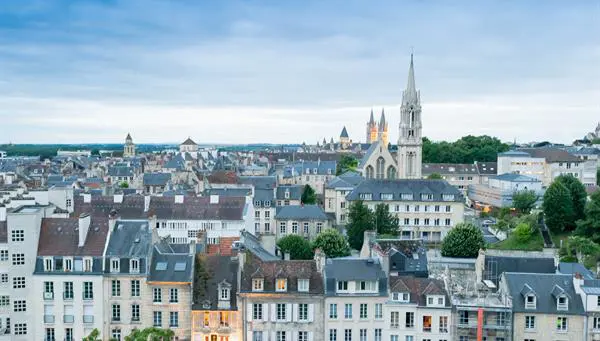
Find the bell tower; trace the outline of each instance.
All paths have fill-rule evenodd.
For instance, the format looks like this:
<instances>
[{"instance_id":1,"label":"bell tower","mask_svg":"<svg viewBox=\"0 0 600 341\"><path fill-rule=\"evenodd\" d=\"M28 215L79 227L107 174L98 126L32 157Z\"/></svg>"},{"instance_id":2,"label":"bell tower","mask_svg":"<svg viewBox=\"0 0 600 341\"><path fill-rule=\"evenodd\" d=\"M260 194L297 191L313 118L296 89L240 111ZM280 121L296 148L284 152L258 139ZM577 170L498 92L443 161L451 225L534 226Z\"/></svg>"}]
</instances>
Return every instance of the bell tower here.
<instances>
[{"instance_id":1,"label":"bell tower","mask_svg":"<svg viewBox=\"0 0 600 341\"><path fill-rule=\"evenodd\" d=\"M407 86L402 95L402 102L400 110L400 118L398 148L398 153L397 157L398 163L398 177L401 179L420 179L422 168L422 126L421 115L420 92L416 90L414 71L413 55L411 54Z\"/></svg>"}]
</instances>

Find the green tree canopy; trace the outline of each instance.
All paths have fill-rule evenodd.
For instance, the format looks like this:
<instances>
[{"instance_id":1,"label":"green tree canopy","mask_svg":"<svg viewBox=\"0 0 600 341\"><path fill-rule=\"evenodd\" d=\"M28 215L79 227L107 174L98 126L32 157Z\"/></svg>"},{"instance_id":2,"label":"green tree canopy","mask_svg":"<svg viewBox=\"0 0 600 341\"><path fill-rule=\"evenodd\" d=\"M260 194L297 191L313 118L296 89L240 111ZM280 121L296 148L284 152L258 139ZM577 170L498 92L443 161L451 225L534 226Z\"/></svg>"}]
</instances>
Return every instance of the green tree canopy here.
<instances>
[{"instance_id":1,"label":"green tree canopy","mask_svg":"<svg viewBox=\"0 0 600 341\"><path fill-rule=\"evenodd\" d=\"M518 241L522 243L526 242L531 238L532 234L532 230L529 224L523 222L518 224L513 231L513 233Z\"/></svg>"},{"instance_id":2,"label":"green tree canopy","mask_svg":"<svg viewBox=\"0 0 600 341\"><path fill-rule=\"evenodd\" d=\"M568 188L564 184L559 181L554 181L548 188L544 194L543 209L546 224L551 230L556 232L567 231L572 225L574 221L574 213L573 202Z\"/></svg>"},{"instance_id":3,"label":"green tree canopy","mask_svg":"<svg viewBox=\"0 0 600 341\"><path fill-rule=\"evenodd\" d=\"M314 190L310 185L306 184L303 189L303 191L301 197L301 203L303 204L312 205L317 203L317 196Z\"/></svg>"},{"instance_id":4,"label":"green tree canopy","mask_svg":"<svg viewBox=\"0 0 600 341\"><path fill-rule=\"evenodd\" d=\"M583 184L575 177L571 175L561 175L553 180L563 184L569 191L573 205L574 214L572 222L568 222L570 227L574 227L576 221L585 217L584 211L587 200L587 193Z\"/></svg>"},{"instance_id":5,"label":"green tree canopy","mask_svg":"<svg viewBox=\"0 0 600 341\"><path fill-rule=\"evenodd\" d=\"M598 169L597 172L596 177L597 175L596 185L600 186L600 169Z\"/></svg>"},{"instance_id":6,"label":"green tree canopy","mask_svg":"<svg viewBox=\"0 0 600 341\"><path fill-rule=\"evenodd\" d=\"M149 327L142 330L136 329L133 330L130 335L124 337L124 341L167 341L172 340L174 333L172 330L153 327Z\"/></svg>"},{"instance_id":7,"label":"green tree canopy","mask_svg":"<svg viewBox=\"0 0 600 341\"><path fill-rule=\"evenodd\" d=\"M277 242L277 246L285 253L289 253L292 260L308 260L313 258L313 252L309 241L298 235L291 234L286 236L282 238Z\"/></svg>"},{"instance_id":8,"label":"green tree canopy","mask_svg":"<svg viewBox=\"0 0 600 341\"><path fill-rule=\"evenodd\" d=\"M438 180L443 179L442 175L438 173L434 173L436 172L432 173L428 176L427 175L427 179L433 179Z\"/></svg>"},{"instance_id":9,"label":"green tree canopy","mask_svg":"<svg viewBox=\"0 0 600 341\"><path fill-rule=\"evenodd\" d=\"M598 256L600 253L600 246L587 238L579 236L570 236L567 240L568 249L572 249L575 253L577 257L577 262L583 262L584 256Z\"/></svg>"},{"instance_id":10,"label":"green tree canopy","mask_svg":"<svg viewBox=\"0 0 600 341\"><path fill-rule=\"evenodd\" d=\"M378 234L397 235L399 227L399 219L395 216L390 213L389 206L388 204L381 203L376 206L375 211L373 215L373 221L372 225L376 228Z\"/></svg>"},{"instance_id":11,"label":"green tree canopy","mask_svg":"<svg viewBox=\"0 0 600 341\"><path fill-rule=\"evenodd\" d=\"M491 162L496 161L498 153L508 151L509 145L501 142L499 139L485 135L479 136L468 135L454 142L448 142L444 141L438 142L433 142L427 138L423 138L423 162L432 163L473 163L474 161L485 162Z\"/></svg>"},{"instance_id":12,"label":"green tree canopy","mask_svg":"<svg viewBox=\"0 0 600 341\"><path fill-rule=\"evenodd\" d=\"M485 244L483 233L475 226L469 223L459 223L447 234L442 243L442 256L447 257L474 258L478 256L479 250L483 248Z\"/></svg>"},{"instance_id":13,"label":"green tree canopy","mask_svg":"<svg viewBox=\"0 0 600 341\"><path fill-rule=\"evenodd\" d=\"M122 188L129 188L129 186L128 182L124 181L120 183L119 182L119 187Z\"/></svg>"},{"instance_id":14,"label":"green tree canopy","mask_svg":"<svg viewBox=\"0 0 600 341\"><path fill-rule=\"evenodd\" d=\"M93 329L88 336L82 338L84 339L81 340L86 341L100 341L99 334L100 336L100 333L98 329Z\"/></svg>"},{"instance_id":15,"label":"green tree canopy","mask_svg":"<svg viewBox=\"0 0 600 341\"><path fill-rule=\"evenodd\" d=\"M587 203L585 210L585 219L578 221L577 224L576 235L589 238L593 241L600 244L600 191L596 191L591 197L591 201Z\"/></svg>"},{"instance_id":16,"label":"green tree canopy","mask_svg":"<svg viewBox=\"0 0 600 341\"><path fill-rule=\"evenodd\" d=\"M343 154L340 160L337 164L336 173L336 175L340 175L348 171L355 171L358 165L358 161L356 157L352 155L348 154Z\"/></svg>"},{"instance_id":17,"label":"green tree canopy","mask_svg":"<svg viewBox=\"0 0 600 341\"><path fill-rule=\"evenodd\" d=\"M512 207L525 214L529 214L534 207L538 199L538 196L535 191L531 190L523 190L519 191L513 192L512 201L513 202Z\"/></svg>"},{"instance_id":18,"label":"green tree canopy","mask_svg":"<svg viewBox=\"0 0 600 341\"><path fill-rule=\"evenodd\" d=\"M348 237L348 241L351 247L358 250L362 247L365 231L372 229L374 218L374 213L365 205L363 201L359 200L354 202L349 206L348 213L348 223L346 226L346 232Z\"/></svg>"},{"instance_id":19,"label":"green tree canopy","mask_svg":"<svg viewBox=\"0 0 600 341\"><path fill-rule=\"evenodd\" d=\"M342 257L350 255L350 248L348 243L345 237L337 230L332 228L329 228L318 234L314 241L312 245L313 249L321 249L325 254L328 258Z\"/></svg>"}]
</instances>

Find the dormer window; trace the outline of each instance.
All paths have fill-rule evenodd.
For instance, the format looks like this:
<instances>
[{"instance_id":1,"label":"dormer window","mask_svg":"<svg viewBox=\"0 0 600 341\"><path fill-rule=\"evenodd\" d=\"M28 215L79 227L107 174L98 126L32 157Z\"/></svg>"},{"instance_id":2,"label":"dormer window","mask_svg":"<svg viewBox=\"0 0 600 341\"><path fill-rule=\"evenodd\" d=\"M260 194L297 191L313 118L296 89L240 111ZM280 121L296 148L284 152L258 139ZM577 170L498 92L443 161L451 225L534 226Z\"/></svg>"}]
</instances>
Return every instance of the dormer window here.
<instances>
[{"instance_id":1,"label":"dormer window","mask_svg":"<svg viewBox=\"0 0 600 341\"><path fill-rule=\"evenodd\" d=\"M72 271L73 269L73 259L71 258L63 258L63 271L68 272Z\"/></svg>"},{"instance_id":2,"label":"dormer window","mask_svg":"<svg viewBox=\"0 0 600 341\"><path fill-rule=\"evenodd\" d=\"M252 280L252 291L263 291L264 289L264 284L263 286L264 280L261 278L256 278Z\"/></svg>"},{"instance_id":3,"label":"dormer window","mask_svg":"<svg viewBox=\"0 0 600 341\"><path fill-rule=\"evenodd\" d=\"M391 193L381 193L381 200L393 200L393 194Z\"/></svg>"},{"instance_id":4,"label":"dormer window","mask_svg":"<svg viewBox=\"0 0 600 341\"><path fill-rule=\"evenodd\" d=\"M360 193L359 196L360 199L363 200L372 200L372 193Z\"/></svg>"},{"instance_id":5,"label":"dormer window","mask_svg":"<svg viewBox=\"0 0 600 341\"><path fill-rule=\"evenodd\" d=\"M557 310L568 310L568 299L567 297L563 295L564 296L559 296L557 299Z\"/></svg>"},{"instance_id":6,"label":"dormer window","mask_svg":"<svg viewBox=\"0 0 600 341\"><path fill-rule=\"evenodd\" d=\"M91 272L93 268L93 262L92 258L88 257L87 257L83 259L84 263L84 267L83 271L86 272Z\"/></svg>"},{"instance_id":7,"label":"dormer window","mask_svg":"<svg viewBox=\"0 0 600 341\"><path fill-rule=\"evenodd\" d=\"M130 260L130 273L138 273L140 272L139 259L135 258Z\"/></svg>"},{"instance_id":8,"label":"dormer window","mask_svg":"<svg viewBox=\"0 0 600 341\"><path fill-rule=\"evenodd\" d=\"M413 200L413 194L411 193L403 193L405 194L401 194L401 200Z\"/></svg>"},{"instance_id":9,"label":"dormer window","mask_svg":"<svg viewBox=\"0 0 600 341\"><path fill-rule=\"evenodd\" d=\"M346 281L338 281L337 284L337 291L339 292L343 292L348 291L348 282Z\"/></svg>"},{"instance_id":10,"label":"dormer window","mask_svg":"<svg viewBox=\"0 0 600 341\"><path fill-rule=\"evenodd\" d=\"M264 206L266 207L270 207L271 206L271 202L267 200L266 202L265 200Z\"/></svg>"},{"instance_id":11,"label":"dormer window","mask_svg":"<svg viewBox=\"0 0 600 341\"><path fill-rule=\"evenodd\" d=\"M54 263L53 258L49 257L45 257L47 258L44 258L44 271L53 271L54 269Z\"/></svg>"},{"instance_id":12,"label":"dormer window","mask_svg":"<svg viewBox=\"0 0 600 341\"><path fill-rule=\"evenodd\" d=\"M110 261L110 272L119 272L120 270L120 260L117 258L112 258Z\"/></svg>"},{"instance_id":13,"label":"dormer window","mask_svg":"<svg viewBox=\"0 0 600 341\"><path fill-rule=\"evenodd\" d=\"M443 194L442 196L442 200L445 201L454 201L454 197L455 198L454 194Z\"/></svg>"},{"instance_id":14,"label":"dormer window","mask_svg":"<svg viewBox=\"0 0 600 341\"><path fill-rule=\"evenodd\" d=\"M409 302L410 297L409 293L401 293L395 292L393 293L392 294L392 299L393 301L404 302Z\"/></svg>"},{"instance_id":15,"label":"dormer window","mask_svg":"<svg viewBox=\"0 0 600 341\"><path fill-rule=\"evenodd\" d=\"M229 300L230 298L230 289L225 287L221 287L219 291L219 300Z\"/></svg>"},{"instance_id":16,"label":"dormer window","mask_svg":"<svg viewBox=\"0 0 600 341\"><path fill-rule=\"evenodd\" d=\"M280 292L284 292L287 291L287 279L283 279L281 278L276 280L276 291Z\"/></svg>"},{"instance_id":17,"label":"dormer window","mask_svg":"<svg viewBox=\"0 0 600 341\"><path fill-rule=\"evenodd\" d=\"M317 168L314 168L313 170L313 174L317 174L318 170L317 172Z\"/></svg>"},{"instance_id":18,"label":"dormer window","mask_svg":"<svg viewBox=\"0 0 600 341\"><path fill-rule=\"evenodd\" d=\"M432 201L433 199L433 194L421 194L421 200L426 201Z\"/></svg>"},{"instance_id":19,"label":"dormer window","mask_svg":"<svg viewBox=\"0 0 600 341\"><path fill-rule=\"evenodd\" d=\"M360 291L376 291L377 289L377 282L375 281L361 281L357 282L357 290Z\"/></svg>"},{"instance_id":20,"label":"dormer window","mask_svg":"<svg viewBox=\"0 0 600 341\"><path fill-rule=\"evenodd\" d=\"M327 169L327 174L330 175L332 174L332 169L330 168Z\"/></svg>"},{"instance_id":21,"label":"dormer window","mask_svg":"<svg viewBox=\"0 0 600 341\"><path fill-rule=\"evenodd\" d=\"M526 296L525 303L525 308L528 309L535 309L536 307L536 298L534 295L530 294Z\"/></svg>"},{"instance_id":22,"label":"dormer window","mask_svg":"<svg viewBox=\"0 0 600 341\"><path fill-rule=\"evenodd\" d=\"M309 290L309 280L307 279L298 279L298 291L301 292L308 292Z\"/></svg>"},{"instance_id":23,"label":"dormer window","mask_svg":"<svg viewBox=\"0 0 600 341\"><path fill-rule=\"evenodd\" d=\"M305 170L307 175L310 174L310 169L308 168Z\"/></svg>"},{"instance_id":24,"label":"dormer window","mask_svg":"<svg viewBox=\"0 0 600 341\"><path fill-rule=\"evenodd\" d=\"M427 306L444 306L445 304L445 297L441 296L427 296Z\"/></svg>"},{"instance_id":25,"label":"dormer window","mask_svg":"<svg viewBox=\"0 0 600 341\"><path fill-rule=\"evenodd\" d=\"M286 190L284 194L284 198L287 199L289 199L290 195L289 190Z\"/></svg>"}]
</instances>

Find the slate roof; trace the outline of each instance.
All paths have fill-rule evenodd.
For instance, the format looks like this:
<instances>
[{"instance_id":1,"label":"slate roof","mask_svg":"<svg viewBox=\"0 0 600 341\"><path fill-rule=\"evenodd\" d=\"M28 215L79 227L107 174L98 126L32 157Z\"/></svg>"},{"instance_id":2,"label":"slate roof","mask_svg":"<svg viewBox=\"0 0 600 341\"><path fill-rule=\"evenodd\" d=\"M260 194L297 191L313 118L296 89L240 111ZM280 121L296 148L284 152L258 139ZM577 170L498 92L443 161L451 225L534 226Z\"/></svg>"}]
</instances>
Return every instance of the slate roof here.
<instances>
[{"instance_id":1,"label":"slate roof","mask_svg":"<svg viewBox=\"0 0 600 341\"><path fill-rule=\"evenodd\" d=\"M102 256L108 234L108 218L104 217L91 217L90 225L85 242L83 247L78 247L79 233L79 218L43 218L41 223L40 234L37 251L37 256Z\"/></svg>"},{"instance_id":2,"label":"slate roof","mask_svg":"<svg viewBox=\"0 0 600 341\"><path fill-rule=\"evenodd\" d=\"M241 197L219 197L219 203L215 204L210 204L210 197L196 197L186 196L183 203L175 203L175 197L151 197L149 208L148 212L144 212L144 197L140 195L134 195L130 196L124 196L122 203L114 203L113 196L91 196L91 203L84 203L82 195L74 198L74 206L76 215L83 213L89 213L94 217L108 217L110 213L114 210L121 219L146 219L154 215L159 219L194 220L242 220L245 210L245 198Z\"/></svg>"},{"instance_id":3,"label":"slate roof","mask_svg":"<svg viewBox=\"0 0 600 341\"><path fill-rule=\"evenodd\" d=\"M381 200L381 194L393 194L393 201L408 201L400 199L402 194L413 194L413 201L423 201L420 194L433 194L433 199L430 201L442 201L442 194L450 194L454 195L454 202L463 202L463 196L456 187L452 186L443 180L413 179L388 180L376 179L367 179L359 184L351 193L347 195L346 199L351 201L360 200L360 194L367 193L372 193L372 200L377 201Z\"/></svg>"},{"instance_id":4,"label":"slate roof","mask_svg":"<svg viewBox=\"0 0 600 341\"><path fill-rule=\"evenodd\" d=\"M241 237L240 239L243 244L244 248L249 252L256 258L262 261L277 261L281 259L274 255L263 248L258 238L252 234L246 231L241 231Z\"/></svg>"},{"instance_id":5,"label":"slate roof","mask_svg":"<svg viewBox=\"0 0 600 341\"><path fill-rule=\"evenodd\" d=\"M252 292L252 279L261 277L264 281L264 293L275 293L275 285L276 279L287 278L287 291L279 294L308 295L323 295L323 282L321 274L317 270L316 262L313 260L289 260L263 261L256 257L252 253L248 253L247 259L243 269L241 283L241 292ZM309 292L298 292L298 279L309 279Z\"/></svg>"},{"instance_id":6,"label":"slate roof","mask_svg":"<svg viewBox=\"0 0 600 341\"><path fill-rule=\"evenodd\" d=\"M290 205L288 206L283 206L279 207L275 216L275 219L280 220L326 220L329 218L327 216L320 206L316 205Z\"/></svg>"},{"instance_id":7,"label":"slate roof","mask_svg":"<svg viewBox=\"0 0 600 341\"><path fill-rule=\"evenodd\" d=\"M108 175L111 176L131 177L134 175L132 167L124 167L120 166L118 167L110 167L108 170Z\"/></svg>"},{"instance_id":8,"label":"slate roof","mask_svg":"<svg viewBox=\"0 0 600 341\"><path fill-rule=\"evenodd\" d=\"M146 186L165 186L171 179L171 174L167 173L144 173L143 176L143 185Z\"/></svg>"},{"instance_id":9,"label":"slate roof","mask_svg":"<svg viewBox=\"0 0 600 341\"><path fill-rule=\"evenodd\" d=\"M144 257L149 256L152 246L152 235L151 228L148 220L117 220L113 229L110 233L109 243L106 249L106 256L129 257Z\"/></svg>"},{"instance_id":10,"label":"slate roof","mask_svg":"<svg viewBox=\"0 0 600 341\"><path fill-rule=\"evenodd\" d=\"M493 175L497 174L497 162L476 162L476 165L478 169L479 174L482 175Z\"/></svg>"},{"instance_id":11,"label":"slate roof","mask_svg":"<svg viewBox=\"0 0 600 341\"><path fill-rule=\"evenodd\" d=\"M249 196L253 193L251 188L212 188L208 190L207 189L207 194L212 195L218 195L224 197L242 197Z\"/></svg>"},{"instance_id":12,"label":"slate roof","mask_svg":"<svg viewBox=\"0 0 600 341\"><path fill-rule=\"evenodd\" d=\"M314 175L313 171L317 168L317 175L335 175L337 165L337 161L300 161L293 164L289 165L284 168L284 178L292 177L292 172L294 176L307 175L306 170L309 169L309 175Z\"/></svg>"},{"instance_id":13,"label":"slate roof","mask_svg":"<svg viewBox=\"0 0 600 341\"><path fill-rule=\"evenodd\" d=\"M171 159L166 163L163 166L163 168L168 169L182 170L185 169L185 162L181 155L177 155Z\"/></svg>"},{"instance_id":14,"label":"slate roof","mask_svg":"<svg viewBox=\"0 0 600 341\"><path fill-rule=\"evenodd\" d=\"M512 298L513 311L522 313L531 312L546 314L571 315L584 315L585 313L581 300L574 290L572 275L529 273L514 273L510 272L504 274L508 290ZM563 292L568 296L568 309L564 311L562 310L557 310L557 299L556 294ZM528 291L535 294L536 298L536 309L525 309L525 295Z\"/></svg>"},{"instance_id":15,"label":"slate roof","mask_svg":"<svg viewBox=\"0 0 600 341\"><path fill-rule=\"evenodd\" d=\"M150 271L148 278L148 282L165 282L188 283L192 283L193 265L193 255L182 252L186 250L175 250L171 247L167 248L161 247L159 242L159 245L155 244L152 256ZM185 264L184 269L180 271L180 269L176 269L176 264ZM157 266L158 263L164 264L164 270Z\"/></svg>"},{"instance_id":16,"label":"slate roof","mask_svg":"<svg viewBox=\"0 0 600 341\"><path fill-rule=\"evenodd\" d=\"M389 267L389 272L398 272L399 275L411 274L420 277L428 277L427 251L421 240L382 239L377 239L372 247L380 251L385 254L388 254L390 258Z\"/></svg>"},{"instance_id":17,"label":"slate roof","mask_svg":"<svg viewBox=\"0 0 600 341\"><path fill-rule=\"evenodd\" d=\"M360 174L356 172L349 171L342 174L330 180L325 186L325 188L329 188L333 189L340 188L353 188L365 180Z\"/></svg>"},{"instance_id":18,"label":"slate roof","mask_svg":"<svg viewBox=\"0 0 600 341\"><path fill-rule=\"evenodd\" d=\"M226 283L231 286L230 297L230 310L237 310L237 295L238 271L239 263L230 256L215 255L209 256L198 254L196 257L194 289L193 310L206 310L207 308L211 310L218 310L218 301L219 303L218 291L219 283ZM206 277L199 275L201 270L206 274Z\"/></svg>"},{"instance_id":19,"label":"slate roof","mask_svg":"<svg viewBox=\"0 0 600 341\"><path fill-rule=\"evenodd\" d=\"M524 152L533 157L540 158L545 158L547 162L581 162L581 160L576 156L564 150L556 148L522 148L518 151Z\"/></svg>"},{"instance_id":20,"label":"slate roof","mask_svg":"<svg viewBox=\"0 0 600 341\"><path fill-rule=\"evenodd\" d=\"M589 295L596 295L600 296L600 279L584 279L584 282L581 288L583 292Z\"/></svg>"},{"instance_id":21,"label":"slate roof","mask_svg":"<svg viewBox=\"0 0 600 341\"><path fill-rule=\"evenodd\" d=\"M377 141L375 142L370 144L369 148L367 150L359 162L358 167L359 168L363 168L369 160L372 154L376 151L379 146L379 141Z\"/></svg>"},{"instance_id":22,"label":"slate roof","mask_svg":"<svg viewBox=\"0 0 600 341\"><path fill-rule=\"evenodd\" d=\"M0 244L6 244L7 242L7 221L0 221Z\"/></svg>"},{"instance_id":23,"label":"slate roof","mask_svg":"<svg viewBox=\"0 0 600 341\"><path fill-rule=\"evenodd\" d=\"M327 259L325 267L326 291L326 296L335 296L344 295L336 293L336 285L337 281L378 281L379 288L378 296L387 296L387 277L378 259L352 258L339 258ZM356 296L358 294L354 293L352 295ZM374 294L365 294L371 296Z\"/></svg>"},{"instance_id":24,"label":"slate roof","mask_svg":"<svg viewBox=\"0 0 600 341\"><path fill-rule=\"evenodd\" d=\"M255 203L260 202L260 206L264 205L265 202L268 201L272 203L274 200L274 191L271 189L255 189L254 194L253 200Z\"/></svg>"},{"instance_id":25,"label":"slate roof","mask_svg":"<svg viewBox=\"0 0 600 341\"><path fill-rule=\"evenodd\" d=\"M485 258L483 278L485 280L490 280L497 285L502 274L511 272L520 273L541 273L552 274L556 272L553 258L532 258L518 257L496 256L490 256L486 255Z\"/></svg>"},{"instance_id":26,"label":"slate roof","mask_svg":"<svg viewBox=\"0 0 600 341\"><path fill-rule=\"evenodd\" d=\"M197 145L189 136L181 145Z\"/></svg>"},{"instance_id":27,"label":"slate roof","mask_svg":"<svg viewBox=\"0 0 600 341\"><path fill-rule=\"evenodd\" d=\"M476 175L479 173L476 164L468 164L446 163L422 163L422 174L425 176L433 173L444 174L469 174Z\"/></svg>"},{"instance_id":28,"label":"slate roof","mask_svg":"<svg viewBox=\"0 0 600 341\"><path fill-rule=\"evenodd\" d=\"M563 274L567 274L574 275L577 273L582 275L584 279L588 279L590 280L595 278L594 274L582 264L578 263L570 262L560 262L558 266L557 272Z\"/></svg>"},{"instance_id":29,"label":"slate roof","mask_svg":"<svg viewBox=\"0 0 600 341\"><path fill-rule=\"evenodd\" d=\"M524 175L512 173L506 173L504 174L503 174L492 177L494 179L502 181L517 182L541 182L541 181L535 178Z\"/></svg>"},{"instance_id":30,"label":"slate roof","mask_svg":"<svg viewBox=\"0 0 600 341\"><path fill-rule=\"evenodd\" d=\"M302 195L303 190L303 186L301 185L282 185L277 187L276 194L276 199L281 200L300 200ZM286 198L285 197L285 193L288 192L290 197Z\"/></svg>"},{"instance_id":31,"label":"slate roof","mask_svg":"<svg viewBox=\"0 0 600 341\"><path fill-rule=\"evenodd\" d=\"M344 126L341 132L340 137L341 138L347 138L349 137L346 127Z\"/></svg>"},{"instance_id":32,"label":"slate roof","mask_svg":"<svg viewBox=\"0 0 600 341\"><path fill-rule=\"evenodd\" d=\"M437 279L427 278L422 278L411 276L390 276L389 280L390 292L397 292L399 293L406 292L410 293L409 302L416 304L419 306L426 306L427 300L426 301L428 295L442 295L446 297L445 302L446 307L451 307L451 301L447 292L445 289L443 281Z\"/></svg>"}]
</instances>

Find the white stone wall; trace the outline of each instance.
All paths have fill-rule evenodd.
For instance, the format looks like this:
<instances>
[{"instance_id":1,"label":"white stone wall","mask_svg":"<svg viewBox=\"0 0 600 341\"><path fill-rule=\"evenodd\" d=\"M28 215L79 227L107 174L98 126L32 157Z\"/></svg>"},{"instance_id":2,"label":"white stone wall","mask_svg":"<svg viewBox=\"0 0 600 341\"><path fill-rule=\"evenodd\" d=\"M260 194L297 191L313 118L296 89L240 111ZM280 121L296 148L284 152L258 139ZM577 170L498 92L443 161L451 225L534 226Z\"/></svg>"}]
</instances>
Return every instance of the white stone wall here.
<instances>
[{"instance_id":1,"label":"white stone wall","mask_svg":"<svg viewBox=\"0 0 600 341\"><path fill-rule=\"evenodd\" d=\"M572 315L541 314L532 312L533 313L515 313L513 327L513 340L522 340L526 339L541 340L550 340L579 341L584 340L584 316ZM557 331L557 319L559 316L568 318L568 325L566 331ZM525 328L525 316L535 316L535 328L530 330Z\"/></svg>"},{"instance_id":2,"label":"white stone wall","mask_svg":"<svg viewBox=\"0 0 600 341\"><path fill-rule=\"evenodd\" d=\"M330 330L337 330L337 340L344 340L344 334L347 329L351 330L352 340L359 340L360 330L366 328L367 340L374 340L375 329L382 329L382 335L385 335L386 321L386 316L384 310L382 318L375 318L375 304L382 304L382 309L385 310L384 305L387 297L367 296L349 296L345 297L326 297L324 309L325 331L322 340L329 340ZM345 304L352 304L352 318L349 319L345 318ZM367 318L360 318L360 304L367 304ZM330 306L337 303L337 318L330 318ZM390 339L383 338L382 341Z\"/></svg>"}]
</instances>

